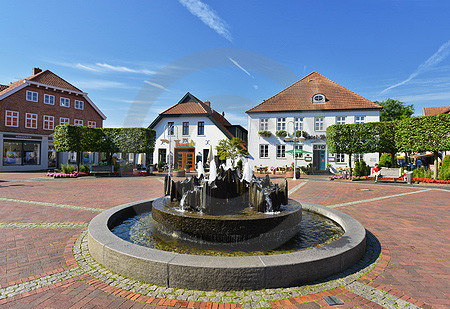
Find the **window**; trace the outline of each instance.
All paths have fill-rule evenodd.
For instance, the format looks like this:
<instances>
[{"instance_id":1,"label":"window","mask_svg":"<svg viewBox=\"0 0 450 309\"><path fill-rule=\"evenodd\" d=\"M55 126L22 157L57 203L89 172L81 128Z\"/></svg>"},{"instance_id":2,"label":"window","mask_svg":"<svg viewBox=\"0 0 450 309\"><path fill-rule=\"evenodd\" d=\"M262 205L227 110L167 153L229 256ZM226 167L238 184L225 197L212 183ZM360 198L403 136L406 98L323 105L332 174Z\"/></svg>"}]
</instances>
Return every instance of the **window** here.
<instances>
[{"instance_id":1,"label":"window","mask_svg":"<svg viewBox=\"0 0 450 309\"><path fill-rule=\"evenodd\" d=\"M303 129L303 117L296 117L295 119L294 117L295 130L298 131L302 131Z\"/></svg>"},{"instance_id":2,"label":"window","mask_svg":"<svg viewBox=\"0 0 450 309\"><path fill-rule=\"evenodd\" d=\"M296 158L300 158L303 157L303 153L297 153L298 150L303 150L303 145L295 145L295 151L296 149L295 156Z\"/></svg>"},{"instance_id":3,"label":"window","mask_svg":"<svg viewBox=\"0 0 450 309\"><path fill-rule=\"evenodd\" d=\"M12 127L19 127L19 112L6 110L5 117L5 126Z\"/></svg>"},{"instance_id":4,"label":"window","mask_svg":"<svg viewBox=\"0 0 450 309\"><path fill-rule=\"evenodd\" d=\"M4 146L4 150L3 165L40 165L40 142L29 142L13 141L9 141L5 140L3 146Z\"/></svg>"},{"instance_id":5,"label":"window","mask_svg":"<svg viewBox=\"0 0 450 309\"><path fill-rule=\"evenodd\" d=\"M354 154L354 162L360 161L364 160L363 159L364 154Z\"/></svg>"},{"instance_id":6,"label":"window","mask_svg":"<svg viewBox=\"0 0 450 309\"><path fill-rule=\"evenodd\" d=\"M38 102L38 93L36 92L30 91L26 91L26 99L27 101Z\"/></svg>"},{"instance_id":7,"label":"window","mask_svg":"<svg viewBox=\"0 0 450 309\"><path fill-rule=\"evenodd\" d=\"M60 106L66 107L70 107L70 99L68 98L61 97L60 100Z\"/></svg>"},{"instance_id":8,"label":"window","mask_svg":"<svg viewBox=\"0 0 450 309\"><path fill-rule=\"evenodd\" d=\"M54 128L54 116L50 116L44 115L43 118L43 129L46 130L53 130Z\"/></svg>"},{"instance_id":9,"label":"window","mask_svg":"<svg viewBox=\"0 0 450 309\"><path fill-rule=\"evenodd\" d=\"M315 94L312 98L312 103L325 103L326 101L325 95L321 94Z\"/></svg>"},{"instance_id":10,"label":"window","mask_svg":"<svg viewBox=\"0 0 450 309\"><path fill-rule=\"evenodd\" d=\"M336 162L339 163L345 163L345 158L344 154L336 154Z\"/></svg>"},{"instance_id":11,"label":"window","mask_svg":"<svg viewBox=\"0 0 450 309\"><path fill-rule=\"evenodd\" d=\"M344 116L337 116L336 119L336 124L343 125L341 124L345 124L346 117Z\"/></svg>"},{"instance_id":12,"label":"window","mask_svg":"<svg viewBox=\"0 0 450 309\"><path fill-rule=\"evenodd\" d=\"M88 122L87 126L90 127L96 127L96 122L94 121L88 121Z\"/></svg>"},{"instance_id":13,"label":"window","mask_svg":"<svg viewBox=\"0 0 450 309\"><path fill-rule=\"evenodd\" d=\"M182 129L183 128L182 134L185 135L189 135L189 122L183 122L182 126L183 125Z\"/></svg>"},{"instance_id":14,"label":"window","mask_svg":"<svg viewBox=\"0 0 450 309\"><path fill-rule=\"evenodd\" d=\"M260 118L259 130L262 131L267 131L268 129L268 120L270 119L266 118Z\"/></svg>"},{"instance_id":15,"label":"window","mask_svg":"<svg viewBox=\"0 0 450 309\"><path fill-rule=\"evenodd\" d=\"M174 134L174 122L168 122L168 135L169 135L173 136Z\"/></svg>"},{"instance_id":16,"label":"window","mask_svg":"<svg viewBox=\"0 0 450 309\"><path fill-rule=\"evenodd\" d=\"M60 117L60 119L59 124L61 125L65 125L70 124L70 119L68 118Z\"/></svg>"},{"instance_id":17,"label":"window","mask_svg":"<svg viewBox=\"0 0 450 309\"><path fill-rule=\"evenodd\" d=\"M202 135L206 134L204 132L204 122L202 121L200 122L198 122L198 135Z\"/></svg>"},{"instance_id":18,"label":"window","mask_svg":"<svg viewBox=\"0 0 450 309\"><path fill-rule=\"evenodd\" d=\"M286 118L282 117L283 118L277 118L277 131L282 130L286 130Z\"/></svg>"},{"instance_id":19,"label":"window","mask_svg":"<svg viewBox=\"0 0 450 309\"><path fill-rule=\"evenodd\" d=\"M277 152L276 154L277 158L285 158L285 145L277 145Z\"/></svg>"},{"instance_id":20,"label":"window","mask_svg":"<svg viewBox=\"0 0 450 309\"><path fill-rule=\"evenodd\" d=\"M268 150L269 145L265 144L260 144L260 158L267 158L269 157Z\"/></svg>"},{"instance_id":21,"label":"window","mask_svg":"<svg viewBox=\"0 0 450 309\"><path fill-rule=\"evenodd\" d=\"M355 116L355 123L364 123L365 121L365 116Z\"/></svg>"},{"instance_id":22,"label":"window","mask_svg":"<svg viewBox=\"0 0 450 309\"><path fill-rule=\"evenodd\" d=\"M324 131L324 117L315 117L315 131Z\"/></svg>"},{"instance_id":23,"label":"window","mask_svg":"<svg viewBox=\"0 0 450 309\"><path fill-rule=\"evenodd\" d=\"M78 109L83 110L84 108L84 101L76 100L75 101L74 105L75 109Z\"/></svg>"},{"instance_id":24,"label":"window","mask_svg":"<svg viewBox=\"0 0 450 309\"><path fill-rule=\"evenodd\" d=\"M55 96L46 94L44 94L44 103L47 104L54 105L55 103Z\"/></svg>"},{"instance_id":25,"label":"window","mask_svg":"<svg viewBox=\"0 0 450 309\"><path fill-rule=\"evenodd\" d=\"M84 126L83 125L83 120L78 119L74 119L74 125Z\"/></svg>"},{"instance_id":26,"label":"window","mask_svg":"<svg viewBox=\"0 0 450 309\"><path fill-rule=\"evenodd\" d=\"M38 117L38 115L36 114L26 113L25 124L25 128L37 129Z\"/></svg>"}]
</instances>

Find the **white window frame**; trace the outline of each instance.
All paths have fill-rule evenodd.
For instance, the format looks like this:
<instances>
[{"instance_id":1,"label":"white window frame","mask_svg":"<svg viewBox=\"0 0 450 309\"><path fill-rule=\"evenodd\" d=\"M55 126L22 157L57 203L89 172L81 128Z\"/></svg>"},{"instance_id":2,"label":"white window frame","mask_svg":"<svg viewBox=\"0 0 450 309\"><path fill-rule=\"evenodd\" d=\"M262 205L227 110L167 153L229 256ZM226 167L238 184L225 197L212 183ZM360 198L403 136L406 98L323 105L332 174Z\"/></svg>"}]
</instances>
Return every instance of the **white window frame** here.
<instances>
[{"instance_id":1,"label":"white window frame","mask_svg":"<svg viewBox=\"0 0 450 309\"><path fill-rule=\"evenodd\" d=\"M38 102L38 92L32 91L27 90L26 93L26 100L29 101L34 102ZM34 96L35 94L35 98Z\"/></svg>"},{"instance_id":2,"label":"white window frame","mask_svg":"<svg viewBox=\"0 0 450 309\"><path fill-rule=\"evenodd\" d=\"M175 126L174 122L168 122L167 127L169 137L170 136L174 136Z\"/></svg>"},{"instance_id":3,"label":"white window frame","mask_svg":"<svg viewBox=\"0 0 450 309\"><path fill-rule=\"evenodd\" d=\"M279 159L285 159L286 157L286 152L285 154L286 149L286 145L284 144L278 144L276 148L276 158Z\"/></svg>"},{"instance_id":4,"label":"white window frame","mask_svg":"<svg viewBox=\"0 0 450 309\"><path fill-rule=\"evenodd\" d=\"M325 119L326 118L322 116L320 117L315 117L314 120L314 127L315 131L320 132L325 131L324 125Z\"/></svg>"},{"instance_id":5,"label":"white window frame","mask_svg":"<svg viewBox=\"0 0 450 309\"><path fill-rule=\"evenodd\" d=\"M303 150L303 145L296 144L295 146L295 150ZM303 153L299 153L295 152L295 158L301 158L303 157Z\"/></svg>"},{"instance_id":6,"label":"white window frame","mask_svg":"<svg viewBox=\"0 0 450 309\"><path fill-rule=\"evenodd\" d=\"M346 116L336 116L336 124L341 125L346 123Z\"/></svg>"},{"instance_id":7,"label":"white window frame","mask_svg":"<svg viewBox=\"0 0 450 309\"><path fill-rule=\"evenodd\" d=\"M278 117L277 120L277 131L284 130L286 130L286 117Z\"/></svg>"},{"instance_id":8,"label":"white window frame","mask_svg":"<svg viewBox=\"0 0 450 309\"><path fill-rule=\"evenodd\" d=\"M259 147L259 158L269 158L269 145L267 144L260 144Z\"/></svg>"},{"instance_id":9,"label":"white window frame","mask_svg":"<svg viewBox=\"0 0 450 309\"><path fill-rule=\"evenodd\" d=\"M70 124L70 118L62 117L60 117L59 122L60 125L63 125Z\"/></svg>"},{"instance_id":10,"label":"white window frame","mask_svg":"<svg viewBox=\"0 0 450 309\"><path fill-rule=\"evenodd\" d=\"M54 105L55 103L55 97L54 95L44 94L44 104Z\"/></svg>"},{"instance_id":11,"label":"white window frame","mask_svg":"<svg viewBox=\"0 0 450 309\"><path fill-rule=\"evenodd\" d=\"M90 127L96 127L96 122L94 121L88 121L87 126Z\"/></svg>"},{"instance_id":12,"label":"white window frame","mask_svg":"<svg viewBox=\"0 0 450 309\"><path fill-rule=\"evenodd\" d=\"M345 163L345 154L342 154L338 153L335 155L336 159L336 163Z\"/></svg>"},{"instance_id":13,"label":"white window frame","mask_svg":"<svg viewBox=\"0 0 450 309\"><path fill-rule=\"evenodd\" d=\"M203 121L198 121L197 128L197 135L200 136L205 136L205 122ZM201 126L203 129L203 134L199 134L199 130ZM200 125L201 123L202 125L202 126Z\"/></svg>"},{"instance_id":14,"label":"white window frame","mask_svg":"<svg viewBox=\"0 0 450 309\"><path fill-rule=\"evenodd\" d=\"M365 123L365 116L359 115L360 116L355 116L355 123Z\"/></svg>"},{"instance_id":15,"label":"white window frame","mask_svg":"<svg viewBox=\"0 0 450 309\"><path fill-rule=\"evenodd\" d=\"M76 109L83 110L84 108L84 101L79 100L75 100L74 103L74 108Z\"/></svg>"},{"instance_id":16,"label":"white window frame","mask_svg":"<svg viewBox=\"0 0 450 309\"><path fill-rule=\"evenodd\" d=\"M83 125L84 121L80 119L74 119L74 125L84 126Z\"/></svg>"},{"instance_id":17,"label":"white window frame","mask_svg":"<svg viewBox=\"0 0 450 309\"><path fill-rule=\"evenodd\" d=\"M269 125L268 127L269 119L270 118L260 118L259 121L259 131L265 131L269 130Z\"/></svg>"},{"instance_id":18,"label":"white window frame","mask_svg":"<svg viewBox=\"0 0 450 309\"><path fill-rule=\"evenodd\" d=\"M36 114L30 113L26 113L25 122L25 128L33 129L37 129L38 127L38 115ZM29 127L27 124L29 120L31 124Z\"/></svg>"},{"instance_id":19,"label":"white window frame","mask_svg":"<svg viewBox=\"0 0 450 309\"><path fill-rule=\"evenodd\" d=\"M70 98L60 97L60 106L69 108L70 106Z\"/></svg>"},{"instance_id":20,"label":"white window frame","mask_svg":"<svg viewBox=\"0 0 450 309\"><path fill-rule=\"evenodd\" d=\"M5 110L5 126L10 127L19 127L19 117L20 113L16 111ZM8 125L8 117L10 120L11 125ZM17 125L14 125L15 121Z\"/></svg>"},{"instance_id":21,"label":"white window frame","mask_svg":"<svg viewBox=\"0 0 450 309\"><path fill-rule=\"evenodd\" d=\"M354 162L361 161L365 160L364 159L364 154L362 153L356 153L358 154L353 154L353 156Z\"/></svg>"},{"instance_id":22,"label":"white window frame","mask_svg":"<svg viewBox=\"0 0 450 309\"><path fill-rule=\"evenodd\" d=\"M190 131L190 127L189 122L182 122L182 135L185 136L189 136ZM184 130L185 128L185 124L187 124L187 133L186 135Z\"/></svg>"},{"instance_id":23,"label":"white window frame","mask_svg":"<svg viewBox=\"0 0 450 309\"><path fill-rule=\"evenodd\" d=\"M46 130L54 130L54 116L44 115L43 116L43 129Z\"/></svg>"},{"instance_id":24,"label":"white window frame","mask_svg":"<svg viewBox=\"0 0 450 309\"><path fill-rule=\"evenodd\" d=\"M303 131L303 123L304 117L295 117L294 120L294 127L295 131Z\"/></svg>"}]
</instances>

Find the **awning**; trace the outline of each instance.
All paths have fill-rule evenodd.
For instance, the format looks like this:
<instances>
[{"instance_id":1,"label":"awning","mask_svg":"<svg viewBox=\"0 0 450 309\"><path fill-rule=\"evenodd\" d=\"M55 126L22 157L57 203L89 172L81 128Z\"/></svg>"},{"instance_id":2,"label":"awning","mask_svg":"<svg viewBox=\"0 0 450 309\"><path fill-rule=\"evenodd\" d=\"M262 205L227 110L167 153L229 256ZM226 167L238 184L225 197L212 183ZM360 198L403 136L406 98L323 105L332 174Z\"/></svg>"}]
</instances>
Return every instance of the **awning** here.
<instances>
[{"instance_id":1,"label":"awning","mask_svg":"<svg viewBox=\"0 0 450 309\"><path fill-rule=\"evenodd\" d=\"M303 153L307 154L311 154L313 152L306 151L302 149L295 149L295 153L298 154L303 154ZM287 150L289 151L285 151L285 153L294 153L294 150Z\"/></svg>"}]
</instances>

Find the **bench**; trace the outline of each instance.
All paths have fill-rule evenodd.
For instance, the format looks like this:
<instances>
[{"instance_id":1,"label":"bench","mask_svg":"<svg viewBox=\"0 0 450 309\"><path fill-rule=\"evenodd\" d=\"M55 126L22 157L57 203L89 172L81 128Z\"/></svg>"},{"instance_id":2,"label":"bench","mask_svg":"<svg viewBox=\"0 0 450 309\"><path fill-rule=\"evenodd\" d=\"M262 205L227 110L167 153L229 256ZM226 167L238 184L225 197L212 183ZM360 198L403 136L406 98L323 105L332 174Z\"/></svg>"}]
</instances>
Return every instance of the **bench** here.
<instances>
[{"instance_id":1,"label":"bench","mask_svg":"<svg viewBox=\"0 0 450 309\"><path fill-rule=\"evenodd\" d=\"M382 167L381 170L381 175L378 177L383 178L393 178L394 180L395 183L398 177L399 178L403 176L401 173L401 169L399 168L390 168ZM371 168L371 176L374 177L374 170L375 169Z\"/></svg>"},{"instance_id":2,"label":"bench","mask_svg":"<svg viewBox=\"0 0 450 309\"><path fill-rule=\"evenodd\" d=\"M100 165L98 166L91 166L90 171L91 174L95 175L99 174L103 174L107 175L114 174L114 167L112 164L111 166L107 165Z\"/></svg>"}]
</instances>

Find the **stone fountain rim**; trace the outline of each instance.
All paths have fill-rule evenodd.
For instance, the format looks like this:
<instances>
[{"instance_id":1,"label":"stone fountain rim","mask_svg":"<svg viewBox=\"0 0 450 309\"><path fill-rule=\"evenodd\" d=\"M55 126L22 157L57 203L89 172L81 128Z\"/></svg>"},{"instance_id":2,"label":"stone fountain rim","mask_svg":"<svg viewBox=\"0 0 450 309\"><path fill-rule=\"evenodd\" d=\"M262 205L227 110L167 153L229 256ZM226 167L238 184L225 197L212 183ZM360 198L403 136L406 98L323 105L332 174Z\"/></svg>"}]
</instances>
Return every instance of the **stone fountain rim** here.
<instances>
[{"instance_id":1,"label":"stone fountain rim","mask_svg":"<svg viewBox=\"0 0 450 309\"><path fill-rule=\"evenodd\" d=\"M360 222L345 213L319 205L300 201L304 210L311 211L325 216L339 224L344 230L344 235L336 241L322 246L295 252L275 255L224 257L182 254L158 250L137 245L124 240L113 234L108 227L108 223L113 215L131 208L138 209L147 208L151 209L151 203L156 199L148 199L122 205L106 210L95 217L90 223L88 229L88 247L93 258L110 270L134 279L164 286L206 290L210 289L227 290L255 289L296 285L300 282L309 282L341 272L355 264L365 252L366 231ZM216 278L209 281L205 278Z\"/></svg>"}]
</instances>

